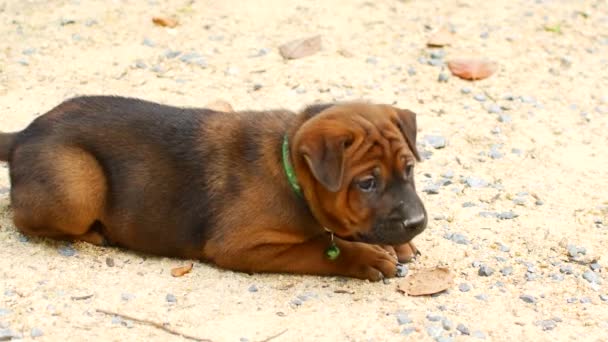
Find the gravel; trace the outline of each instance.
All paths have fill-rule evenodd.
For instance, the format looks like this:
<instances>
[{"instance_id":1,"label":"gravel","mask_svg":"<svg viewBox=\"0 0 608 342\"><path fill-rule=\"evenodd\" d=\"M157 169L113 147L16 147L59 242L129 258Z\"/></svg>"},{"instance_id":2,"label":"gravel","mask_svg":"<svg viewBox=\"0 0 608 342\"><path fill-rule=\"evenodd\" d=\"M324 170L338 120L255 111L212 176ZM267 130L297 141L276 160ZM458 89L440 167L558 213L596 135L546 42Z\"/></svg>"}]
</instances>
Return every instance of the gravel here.
<instances>
[{"instance_id":1,"label":"gravel","mask_svg":"<svg viewBox=\"0 0 608 342\"><path fill-rule=\"evenodd\" d=\"M590 270L588 270L583 273L582 277L590 283L600 284L601 282L600 278L598 274Z\"/></svg>"},{"instance_id":2,"label":"gravel","mask_svg":"<svg viewBox=\"0 0 608 342\"><path fill-rule=\"evenodd\" d=\"M430 313L426 315L427 320L428 320L432 322L438 322L442 320L444 318L440 315Z\"/></svg>"},{"instance_id":3,"label":"gravel","mask_svg":"<svg viewBox=\"0 0 608 342\"><path fill-rule=\"evenodd\" d=\"M40 337L44 335L43 331L39 328L35 327L31 329L30 334L31 337L34 338Z\"/></svg>"},{"instance_id":4,"label":"gravel","mask_svg":"<svg viewBox=\"0 0 608 342\"><path fill-rule=\"evenodd\" d=\"M469 292L471 290L471 286L467 283L463 283L459 284L459 287L458 287L461 292Z\"/></svg>"},{"instance_id":5,"label":"gravel","mask_svg":"<svg viewBox=\"0 0 608 342\"><path fill-rule=\"evenodd\" d=\"M513 272L513 267L509 266L506 266L500 270L500 273L504 276L510 276Z\"/></svg>"},{"instance_id":6,"label":"gravel","mask_svg":"<svg viewBox=\"0 0 608 342\"><path fill-rule=\"evenodd\" d=\"M166 296L166 301L170 303L175 303L177 302L177 298L173 294L169 293Z\"/></svg>"},{"instance_id":7,"label":"gravel","mask_svg":"<svg viewBox=\"0 0 608 342\"><path fill-rule=\"evenodd\" d=\"M71 246L73 245L67 244L69 245L64 245L59 247L58 249L58 253L63 256L68 257L74 256L76 254L76 250Z\"/></svg>"},{"instance_id":8,"label":"gravel","mask_svg":"<svg viewBox=\"0 0 608 342\"><path fill-rule=\"evenodd\" d=\"M436 149L441 149L445 147L447 143L446 138L441 135L425 135L422 140L424 144L432 147Z\"/></svg>"},{"instance_id":9,"label":"gravel","mask_svg":"<svg viewBox=\"0 0 608 342\"><path fill-rule=\"evenodd\" d=\"M463 335L470 335L470 331L468 327L461 323L459 323L456 328L456 330L460 332Z\"/></svg>"},{"instance_id":10,"label":"gravel","mask_svg":"<svg viewBox=\"0 0 608 342\"><path fill-rule=\"evenodd\" d=\"M444 235L444 239L445 238L452 241L457 244L467 245L471 243L470 242L468 238L464 235L460 233L447 233Z\"/></svg>"},{"instance_id":11,"label":"gravel","mask_svg":"<svg viewBox=\"0 0 608 342\"><path fill-rule=\"evenodd\" d=\"M408 313L401 311L400 311L395 314L398 324L401 325L409 324L413 322L411 318L408 315Z\"/></svg>"},{"instance_id":12,"label":"gravel","mask_svg":"<svg viewBox=\"0 0 608 342\"><path fill-rule=\"evenodd\" d=\"M248 291L254 293L254 292L258 292L258 287L254 284L253 284L249 286Z\"/></svg>"},{"instance_id":13,"label":"gravel","mask_svg":"<svg viewBox=\"0 0 608 342\"><path fill-rule=\"evenodd\" d=\"M464 179L465 184L470 187L473 188L479 188L488 186L488 184L484 179L473 176L469 176Z\"/></svg>"},{"instance_id":14,"label":"gravel","mask_svg":"<svg viewBox=\"0 0 608 342\"><path fill-rule=\"evenodd\" d=\"M443 332L443 328L435 325L430 325L426 327L426 331L427 333L430 337L435 339L441 336Z\"/></svg>"},{"instance_id":15,"label":"gravel","mask_svg":"<svg viewBox=\"0 0 608 342\"><path fill-rule=\"evenodd\" d=\"M474 94L474 99L480 102L482 102L486 101L487 98L486 97L484 94L476 94L475 96Z\"/></svg>"}]
</instances>

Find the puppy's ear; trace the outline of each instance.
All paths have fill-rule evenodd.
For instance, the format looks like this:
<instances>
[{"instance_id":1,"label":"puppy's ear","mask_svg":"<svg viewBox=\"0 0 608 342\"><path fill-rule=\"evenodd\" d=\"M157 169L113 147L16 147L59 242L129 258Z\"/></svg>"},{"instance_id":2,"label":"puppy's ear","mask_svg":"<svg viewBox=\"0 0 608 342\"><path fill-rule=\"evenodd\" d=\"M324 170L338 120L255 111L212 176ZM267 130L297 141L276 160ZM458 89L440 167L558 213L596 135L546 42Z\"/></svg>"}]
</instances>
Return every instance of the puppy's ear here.
<instances>
[{"instance_id":1,"label":"puppy's ear","mask_svg":"<svg viewBox=\"0 0 608 342\"><path fill-rule=\"evenodd\" d=\"M332 192L336 192L342 187L344 174L345 160L344 154L347 146L353 138L348 134L336 134L329 130L319 130L315 131L309 130L310 134L303 135L299 140L298 152L302 155L315 179L321 183L325 188Z\"/></svg>"},{"instance_id":2,"label":"puppy's ear","mask_svg":"<svg viewBox=\"0 0 608 342\"><path fill-rule=\"evenodd\" d=\"M417 161L421 160L419 153L416 146L417 125L416 120L416 114L410 110L404 109L395 108L399 119L398 125L410 149L414 155Z\"/></svg>"}]
</instances>

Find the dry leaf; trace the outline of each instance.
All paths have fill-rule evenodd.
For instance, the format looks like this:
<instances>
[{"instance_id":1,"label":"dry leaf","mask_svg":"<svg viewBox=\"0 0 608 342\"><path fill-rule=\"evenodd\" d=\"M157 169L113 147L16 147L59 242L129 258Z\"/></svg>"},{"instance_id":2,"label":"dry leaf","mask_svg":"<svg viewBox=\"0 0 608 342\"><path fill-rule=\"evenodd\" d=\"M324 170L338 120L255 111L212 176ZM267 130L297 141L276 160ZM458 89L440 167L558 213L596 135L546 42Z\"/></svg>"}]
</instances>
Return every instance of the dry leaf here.
<instances>
[{"instance_id":1,"label":"dry leaf","mask_svg":"<svg viewBox=\"0 0 608 342\"><path fill-rule=\"evenodd\" d=\"M454 75L467 80L479 80L484 79L492 75L496 71L497 67L496 63L484 60L470 59L457 59L448 61L448 67L452 73Z\"/></svg>"},{"instance_id":2,"label":"dry leaf","mask_svg":"<svg viewBox=\"0 0 608 342\"><path fill-rule=\"evenodd\" d=\"M301 39L292 41L284 44L279 47L279 51L282 56L286 59L296 59L306 57L314 54L321 50L321 36L317 35L309 38Z\"/></svg>"},{"instance_id":3,"label":"dry leaf","mask_svg":"<svg viewBox=\"0 0 608 342\"><path fill-rule=\"evenodd\" d=\"M192 270L193 266L193 263L192 263L187 264L187 265L174 268L171 271L171 275L174 277L180 277L188 273Z\"/></svg>"},{"instance_id":4,"label":"dry leaf","mask_svg":"<svg viewBox=\"0 0 608 342\"><path fill-rule=\"evenodd\" d=\"M207 108L215 111L226 112L234 112L234 110L232 106L226 101L219 99L216 100L209 103L205 106Z\"/></svg>"},{"instance_id":5,"label":"dry leaf","mask_svg":"<svg viewBox=\"0 0 608 342\"><path fill-rule=\"evenodd\" d=\"M427 42L427 46L432 47L442 47L448 45L450 45L454 38L454 37L453 33L446 28L441 28L441 29L432 34L428 41Z\"/></svg>"},{"instance_id":6,"label":"dry leaf","mask_svg":"<svg viewBox=\"0 0 608 342\"><path fill-rule=\"evenodd\" d=\"M442 267L435 267L437 268L425 269L419 270L419 271L409 275L398 284L397 291L413 296L429 295L441 292L447 289L453 285L453 275L448 268Z\"/></svg>"},{"instance_id":7,"label":"dry leaf","mask_svg":"<svg viewBox=\"0 0 608 342\"><path fill-rule=\"evenodd\" d=\"M154 24L159 26L173 28L177 26L178 24L177 20L171 18L165 17L154 17L153 16L152 21Z\"/></svg>"}]
</instances>

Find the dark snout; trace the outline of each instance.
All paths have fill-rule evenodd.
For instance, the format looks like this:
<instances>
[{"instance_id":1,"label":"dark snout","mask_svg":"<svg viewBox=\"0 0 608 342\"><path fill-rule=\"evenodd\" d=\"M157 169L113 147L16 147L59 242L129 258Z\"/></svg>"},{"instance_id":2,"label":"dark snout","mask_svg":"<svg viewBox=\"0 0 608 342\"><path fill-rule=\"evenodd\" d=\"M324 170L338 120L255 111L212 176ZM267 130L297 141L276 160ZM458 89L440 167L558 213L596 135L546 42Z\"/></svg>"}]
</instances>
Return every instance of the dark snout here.
<instances>
[{"instance_id":1,"label":"dark snout","mask_svg":"<svg viewBox=\"0 0 608 342\"><path fill-rule=\"evenodd\" d=\"M371 231L361 235L362 240L370 243L394 245L399 245L410 241L425 229L428 221L426 210L421 200L418 195L412 187L401 191L399 198L401 199L392 204L392 208L386 216L382 217L378 217Z\"/></svg>"}]
</instances>

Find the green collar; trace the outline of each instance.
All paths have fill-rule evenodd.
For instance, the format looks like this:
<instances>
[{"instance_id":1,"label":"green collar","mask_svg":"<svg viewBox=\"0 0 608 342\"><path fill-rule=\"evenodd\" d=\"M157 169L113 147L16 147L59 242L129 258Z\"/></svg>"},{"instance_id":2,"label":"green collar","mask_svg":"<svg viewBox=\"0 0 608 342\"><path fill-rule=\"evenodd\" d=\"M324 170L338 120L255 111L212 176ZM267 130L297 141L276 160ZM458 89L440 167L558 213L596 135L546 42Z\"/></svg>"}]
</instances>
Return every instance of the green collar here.
<instances>
[{"instance_id":1,"label":"green collar","mask_svg":"<svg viewBox=\"0 0 608 342\"><path fill-rule=\"evenodd\" d=\"M302 191L295 174L295 171L290 161L289 144L287 135L285 135L283 140L282 147L282 156L283 166L288 180L293 190L298 196L303 198Z\"/></svg>"}]
</instances>

